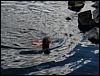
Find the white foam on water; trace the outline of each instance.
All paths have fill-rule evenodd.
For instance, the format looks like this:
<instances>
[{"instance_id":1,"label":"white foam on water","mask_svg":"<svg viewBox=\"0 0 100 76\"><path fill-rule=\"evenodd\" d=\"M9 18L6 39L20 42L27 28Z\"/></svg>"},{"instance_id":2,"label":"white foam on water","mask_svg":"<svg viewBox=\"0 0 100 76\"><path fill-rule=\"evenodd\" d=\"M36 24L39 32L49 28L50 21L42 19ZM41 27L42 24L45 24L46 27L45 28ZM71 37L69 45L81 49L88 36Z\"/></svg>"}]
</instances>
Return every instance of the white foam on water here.
<instances>
[{"instance_id":1,"label":"white foam on water","mask_svg":"<svg viewBox=\"0 0 100 76\"><path fill-rule=\"evenodd\" d=\"M98 50L91 51L95 54L98 54L99 52L99 50Z\"/></svg>"},{"instance_id":2,"label":"white foam on water","mask_svg":"<svg viewBox=\"0 0 100 76\"><path fill-rule=\"evenodd\" d=\"M92 61L90 60L86 60L85 59L84 64L86 64L90 62Z\"/></svg>"},{"instance_id":3,"label":"white foam on water","mask_svg":"<svg viewBox=\"0 0 100 76\"><path fill-rule=\"evenodd\" d=\"M67 57L68 57L72 56L76 53L74 52L69 55L64 55Z\"/></svg>"},{"instance_id":4,"label":"white foam on water","mask_svg":"<svg viewBox=\"0 0 100 76\"><path fill-rule=\"evenodd\" d=\"M89 47L85 44L80 45L83 47Z\"/></svg>"}]
</instances>

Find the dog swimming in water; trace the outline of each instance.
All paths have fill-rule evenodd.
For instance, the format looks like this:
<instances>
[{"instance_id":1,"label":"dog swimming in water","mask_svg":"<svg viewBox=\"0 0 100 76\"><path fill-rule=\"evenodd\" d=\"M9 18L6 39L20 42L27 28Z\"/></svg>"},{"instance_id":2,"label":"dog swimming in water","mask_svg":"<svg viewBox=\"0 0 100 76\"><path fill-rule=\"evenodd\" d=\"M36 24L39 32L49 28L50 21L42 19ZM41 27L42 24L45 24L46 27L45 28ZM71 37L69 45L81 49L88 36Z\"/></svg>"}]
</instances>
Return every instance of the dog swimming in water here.
<instances>
[{"instance_id":1,"label":"dog swimming in water","mask_svg":"<svg viewBox=\"0 0 100 76\"><path fill-rule=\"evenodd\" d=\"M42 49L44 52L44 54L49 54L50 53L49 49L48 51L51 41L50 37L44 37L42 41Z\"/></svg>"}]
</instances>

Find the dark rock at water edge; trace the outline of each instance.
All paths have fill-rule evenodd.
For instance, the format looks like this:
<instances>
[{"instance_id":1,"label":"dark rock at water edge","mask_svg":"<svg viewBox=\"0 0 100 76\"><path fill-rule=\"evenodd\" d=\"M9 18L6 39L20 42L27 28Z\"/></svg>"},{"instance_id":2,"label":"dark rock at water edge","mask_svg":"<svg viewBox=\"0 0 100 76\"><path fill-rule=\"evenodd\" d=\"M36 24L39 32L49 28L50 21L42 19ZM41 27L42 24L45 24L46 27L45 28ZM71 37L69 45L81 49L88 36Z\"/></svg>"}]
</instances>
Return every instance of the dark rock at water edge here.
<instances>
[{"instance_id":1,"label":"dark rock at water edge","mask_svg":"<svg viewBox=\"0 0 100 76\"><path fill-rule=\"evenodd\" d=\"M99 42L99 23L96 23L94 19L92 19L92 15L90 10L87 11L83 12L82 12L78 14L78 26L79 30L83 33L85 33L85 35L86 39L87 39L93 43L98 44ZM97 21L98 20L97 17L99 14L96 16Z\"/></svg>"},{"instance_id":2,"label":"dark rock at water edge","mask_svg":"<svg viewBox=\"0 0 100 76\"><path fill-rule=\"evenodd\" d=\"M96 24L94 20L92 18L91 10L87 10L89 11L82 12L78 14L78 27L80 31L84 33L88 31L94 27L96 26Z\"/></svg>"},{"instance_id":3,"label":"dark rock at water edge","mask_svg":"<svg viewBox=\"0 0 100 76\"><path fill-rule=\"evenodd\" d=\"M79 12L84 6L84 2L86 1L68 1L68 9L73 10L71 11Z\"/></svg>"},{"instance_id":4,"label":"dark rock at water edge","mask_svg":"<svg viewBox=\"0 0 100 76\"><path fill-rule=\"evenodd\" d=\"M93 28L89 31L85 33L87 34L85 34L89 41L93 42L91 43L99 44L99 28L95 27Z\"/></svg>"},{"instance_id":5,"label":"dark rock at water edge","mask_svg":"<svg viewBox=\"0 0 100 76\"><path fill-rule=\"evenodd\" d=\"M93 12L93 18L96 23L99 23L99 1L96 1L94 5L92 5L95 9Z\"/></svg>"},{"instance_id":6,"label":"dark rock at water edge","mask_svg":"<svg viewBox=\"0 0 100 76\"><path fill-rule=\"evenodd\" d=\"M92 6L92 7L99 8L99 1L93 1L95 2Z\"/></svg>"}]
</instances>

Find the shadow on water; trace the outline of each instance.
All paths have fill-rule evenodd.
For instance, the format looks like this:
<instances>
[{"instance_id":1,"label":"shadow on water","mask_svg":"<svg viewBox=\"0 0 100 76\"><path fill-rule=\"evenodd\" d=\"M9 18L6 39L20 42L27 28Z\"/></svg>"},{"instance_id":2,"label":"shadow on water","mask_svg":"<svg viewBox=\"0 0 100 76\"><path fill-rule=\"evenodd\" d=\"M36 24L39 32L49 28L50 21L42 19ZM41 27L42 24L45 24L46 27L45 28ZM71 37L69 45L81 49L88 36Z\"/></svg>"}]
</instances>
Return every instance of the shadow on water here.
<instances>
[{"instance_id":1,"label":"shadow on water","mask_svg":"<svg viewBox=\"0 0 100 76\"><path fill-rule=\"evenodd\" d=\"M24 54L22 55L27 54L42 54L44 52L41 50L31 50L29 51L22 51L18 54Z\"/></svg>"},{"instance_id":2,"label":"shadow on water","mask_svg":"<svg viewBox=\"0 0 100 76\"><path fill-rule=\"evenodd\" d=\"M75 52L75 54L74 55L69 57L62 61L57 61L59 62L52 61L44 63L42 63L38 65L25 68L11 68L5 69L1 68L1 74L3 75L7 74L5 75L11 75L15 74L13 75L17 74L15 75L27 74L31 72L41 71L42 70L52 68L52 67L63 66L66 64L70 63L75 62L83 58L84 60L80 63L76 63L76 66L72 67L72 68L76 67L80 65L82 65L82 67L77 69L77 71L78 69L81 74L81 72L84 73L81 71L87 70L84 72L91 73L89 72L93 73L92 72L91 70L95 69L94 70L93 74L95 71L97 74L98 70L99 69L97 69L99 65L98 62L98 55L93 53L94 52L90 52L98 49L98 47L94 47L90 45L91 46L86 47L82 47L80 43L79 45L78 45L74 48L73 52ZM91 57L91 63L88 63L85 65L84 64L83 62L88 59L90 59ZM93 67L92 64L94 64L94 62L96 66ZM85 69L84 65L85 66L87 67ZM76 73L73 73L74 71L71 73L74 74ZM93 69L91 69L92 67ZM79 70L80 68L81 70ZM81 50L78 50L79 49Z\"/></svg>"}]
</instances>

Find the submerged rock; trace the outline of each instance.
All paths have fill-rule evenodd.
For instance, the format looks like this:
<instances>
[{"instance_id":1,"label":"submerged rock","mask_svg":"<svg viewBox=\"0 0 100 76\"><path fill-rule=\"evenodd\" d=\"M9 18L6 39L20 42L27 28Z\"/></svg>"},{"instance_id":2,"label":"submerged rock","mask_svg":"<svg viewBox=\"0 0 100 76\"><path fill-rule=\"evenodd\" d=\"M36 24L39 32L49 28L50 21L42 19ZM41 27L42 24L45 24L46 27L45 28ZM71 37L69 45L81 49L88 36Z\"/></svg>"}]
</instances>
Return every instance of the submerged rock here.
<instances>
[{"instance_id":1,"label":"submerged rock","mask_svg":"<svg viewBox=\"0 0 100 76\"><path fill-rule=\"evenodd\" d=\"M84 2L86 1L68 1L68 9L73 10L71 11L79 12L84 6Z\"/></svg>"}]
</instances>

